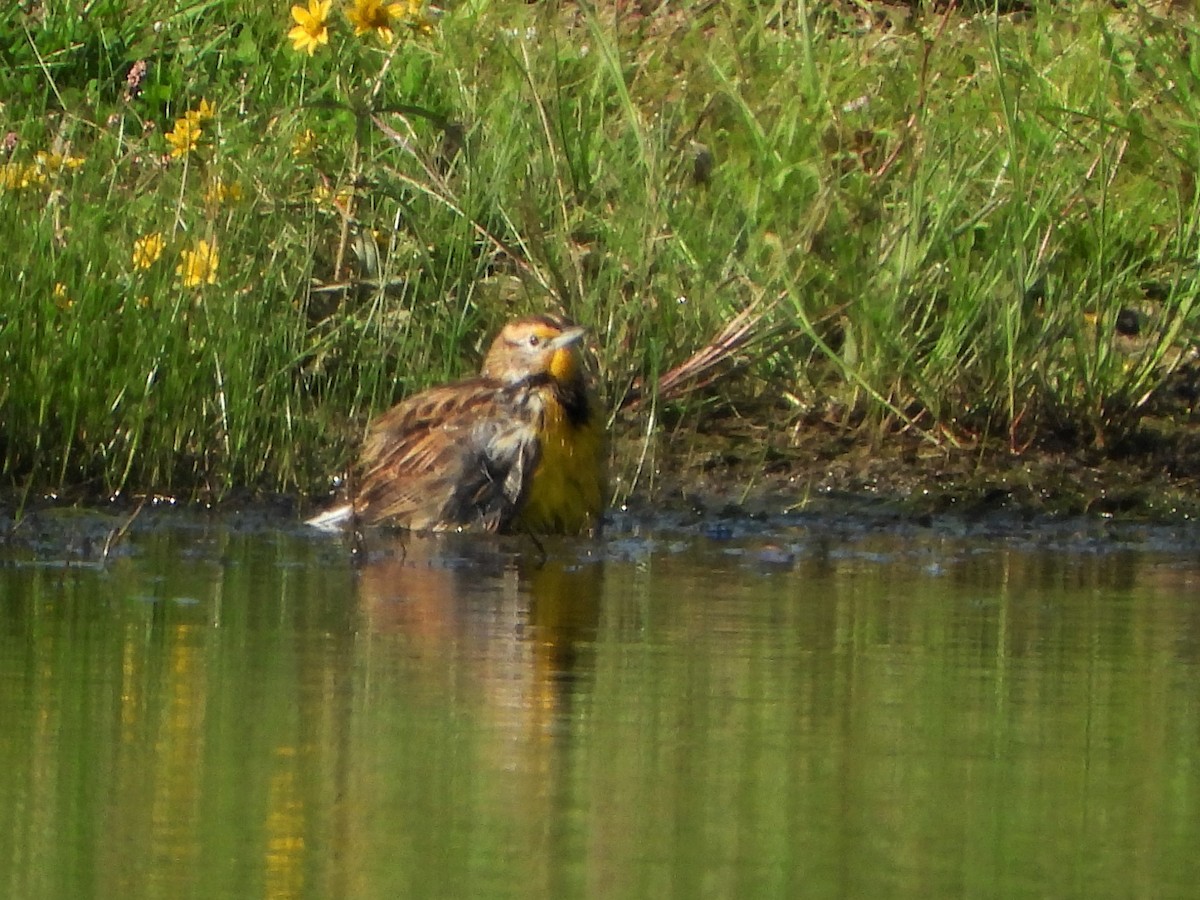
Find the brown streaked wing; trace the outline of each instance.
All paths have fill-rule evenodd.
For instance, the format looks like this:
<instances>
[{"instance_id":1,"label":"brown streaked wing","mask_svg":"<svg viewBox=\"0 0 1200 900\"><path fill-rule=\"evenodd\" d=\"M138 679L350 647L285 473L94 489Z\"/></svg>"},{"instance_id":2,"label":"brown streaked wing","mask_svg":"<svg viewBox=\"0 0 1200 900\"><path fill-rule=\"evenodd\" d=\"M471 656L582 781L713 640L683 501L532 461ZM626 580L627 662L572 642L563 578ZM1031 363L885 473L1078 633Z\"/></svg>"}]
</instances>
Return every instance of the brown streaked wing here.
<instances>
[{"instance_id":1,"label":"brown streaked wing","mask_svg":"<svg viewBox=\"0 0 1200 900\"><path fill-rule=\"evenodd\" d=\"M440 425L448 426L465 412L469 415L480 408L480 403L501 386L497 383L486 379L472 379L426 390L402 401L371 422L360 455L359 464L362 471L373 469L385 458L393 454L398 442L403 442L407 437Z\"/></svg>"},{"instance_id":2,"label":"brown streaked wing","mask_svg":"<svg viewBox=\"0 0 1200 900\"><path fill-rule=\"evenodd\" d=\"M355 501L356 513L369 524L389 523L422 531L475 526L494 531L508 525L522 502L539 452L535 429L513 391L485 378L474 380L423 392L394 407L373 424L365 444L360 469L360 489Z\"/></svg>"}]
</instances>

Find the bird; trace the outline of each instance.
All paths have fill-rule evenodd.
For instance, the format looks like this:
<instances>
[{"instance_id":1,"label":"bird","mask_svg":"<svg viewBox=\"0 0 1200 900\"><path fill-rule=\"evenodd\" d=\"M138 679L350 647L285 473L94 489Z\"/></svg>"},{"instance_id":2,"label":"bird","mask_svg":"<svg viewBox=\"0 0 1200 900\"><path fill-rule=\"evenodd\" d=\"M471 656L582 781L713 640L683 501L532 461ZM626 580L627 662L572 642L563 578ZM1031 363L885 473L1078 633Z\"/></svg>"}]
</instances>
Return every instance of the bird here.
<instances>
[{"instance_id":1,"label":"bird","mask_svg":"<svg viewBox=\"0 0 1200 900\"><path fill-rule=\"evenodd\" d=\"M369 425L353 479L355 491L347 500L308 520L306 524L333 531L355 523L393 526L414 531L528 532L535 534L598 534L601 527L605 500L605 427L588 382L579 347L586 330L552 315L532 315L508 322L494 338L478 376L425 390L398 403Z\"/></svg>"}]
</instances>

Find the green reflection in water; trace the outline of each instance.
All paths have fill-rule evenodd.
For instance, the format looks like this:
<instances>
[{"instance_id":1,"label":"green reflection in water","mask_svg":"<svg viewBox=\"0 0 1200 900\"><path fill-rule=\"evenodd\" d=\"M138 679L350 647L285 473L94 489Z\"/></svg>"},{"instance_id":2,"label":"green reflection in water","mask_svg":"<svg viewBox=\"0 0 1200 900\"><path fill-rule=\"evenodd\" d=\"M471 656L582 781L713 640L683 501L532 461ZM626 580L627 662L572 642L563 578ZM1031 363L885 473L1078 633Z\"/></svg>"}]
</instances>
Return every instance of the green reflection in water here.
<instances>
[{"instance_id":1,"label":"green reflection in water","mask_svg":"<svg viewBox=\"0 0 1200 900\"><path fill-rule=\"evenodd\" d=\"M1200 706L1197 701L1200 636L1195 555L1143 546L1048 545L1042 536L980 541L923 534L792 532L784 549L763 552L754 540L653 542L621 537L606 544L551 543L540 567L526 544L419 539L375 543L357 568L339 543L306 535L165 524L137 532L106 568L69 566L27 555L0 567L0 896L18 897L674 897L1187 896L1200 881Z\"/></svg>"}]
</instances>

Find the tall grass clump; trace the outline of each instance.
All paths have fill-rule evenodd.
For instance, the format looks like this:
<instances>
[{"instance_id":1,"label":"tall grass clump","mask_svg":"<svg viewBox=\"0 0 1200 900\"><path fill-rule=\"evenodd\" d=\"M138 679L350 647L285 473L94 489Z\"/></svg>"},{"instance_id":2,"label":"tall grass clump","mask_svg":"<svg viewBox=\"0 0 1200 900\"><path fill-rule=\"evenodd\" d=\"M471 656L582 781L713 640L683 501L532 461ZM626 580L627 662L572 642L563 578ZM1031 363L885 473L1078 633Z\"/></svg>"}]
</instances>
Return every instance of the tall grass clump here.
<instances>
[{"instance_id":1,"label":"tall grass clump","mask_svg":"<svg viewBox=\"0 0 1200 900\"><path fill-rule=\"evenodd\" d=\"M827 151L796 154L817 161L810 186L798 203L812 218L794 226L790 255L771 247L777 283L798 319L812 322L824 308L838 311L838 327L825 334L813 328L826 358L810 372L808 397L845 395L840 385L854 388L849 408L927 430L970 438L991 431L1006 434L1015 448L1049 434L1090 442L1126 433L1160 380L1191 351L1195 292L1195 130L1184 125L1197 111L1189 84L1193 83L1192 24L1159 18L1140 8L1118 16L1102 4L1046 7L1020 20L984 16L963 18L951 10L916 22L912 31L896 29L810 49L823 58L813 109L756 120L777 148L807 124ZM1149 324L1139 356L1114 351L1114 327L1122 310L1142 313Z\"/></svg>"},{"instance_id":2,"label":"tall grass clump","mask_svg":"<svg viewBox=\"0 0 1200 900\"><path fill-rule=\"evenodd\" d=\"M590 326L603 395L614 412L636 384L647 399L637 410L651 440L661 413L654 381L750 307L758 330L733 359L749 377L693 395L684 422L724 405L772 424L811 414L912 429L935 441L998 434L1016 449L1046 433L1088 442L1129 432L1172 369L1187 362L1195 314L1197 112L1194 20L1104 4L1047 5L1015 15L972 9L744 2L717 4L453 3L443 12L413 1L309 0L295 6L234 0L19 5L1 14L0 283L0 466L8 483L35 490L81 488L91 495L153 491L220 497L236 487L317 490L349 459L366 418L409 392L472 370L485 340L505 318L536 309L562 312ZM1137 354L1117 352L1113 329L1132 310L1146 323Z\"/></svg>"}]
</instances>

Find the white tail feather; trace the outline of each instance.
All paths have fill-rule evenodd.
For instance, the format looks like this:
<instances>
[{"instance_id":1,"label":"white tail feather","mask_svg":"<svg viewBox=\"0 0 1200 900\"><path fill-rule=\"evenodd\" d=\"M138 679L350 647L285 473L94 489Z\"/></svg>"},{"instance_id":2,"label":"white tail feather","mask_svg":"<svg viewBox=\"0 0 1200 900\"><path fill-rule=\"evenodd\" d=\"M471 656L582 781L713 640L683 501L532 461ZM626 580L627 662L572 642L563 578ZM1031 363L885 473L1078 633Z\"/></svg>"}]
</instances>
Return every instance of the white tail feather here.
<instances>
[{"instance_id":1,"label":"white tail feather","mask_svg":"<svg viewBox=\"0 0 1200 900\"><path fill-rule=\"evenodd\" d=\"M351 504L347 503L326 510L305 521L306 525L325 531L332 531L341 530L348 526L353 515L353 508Z\"/></svg>"}]
</instances>

